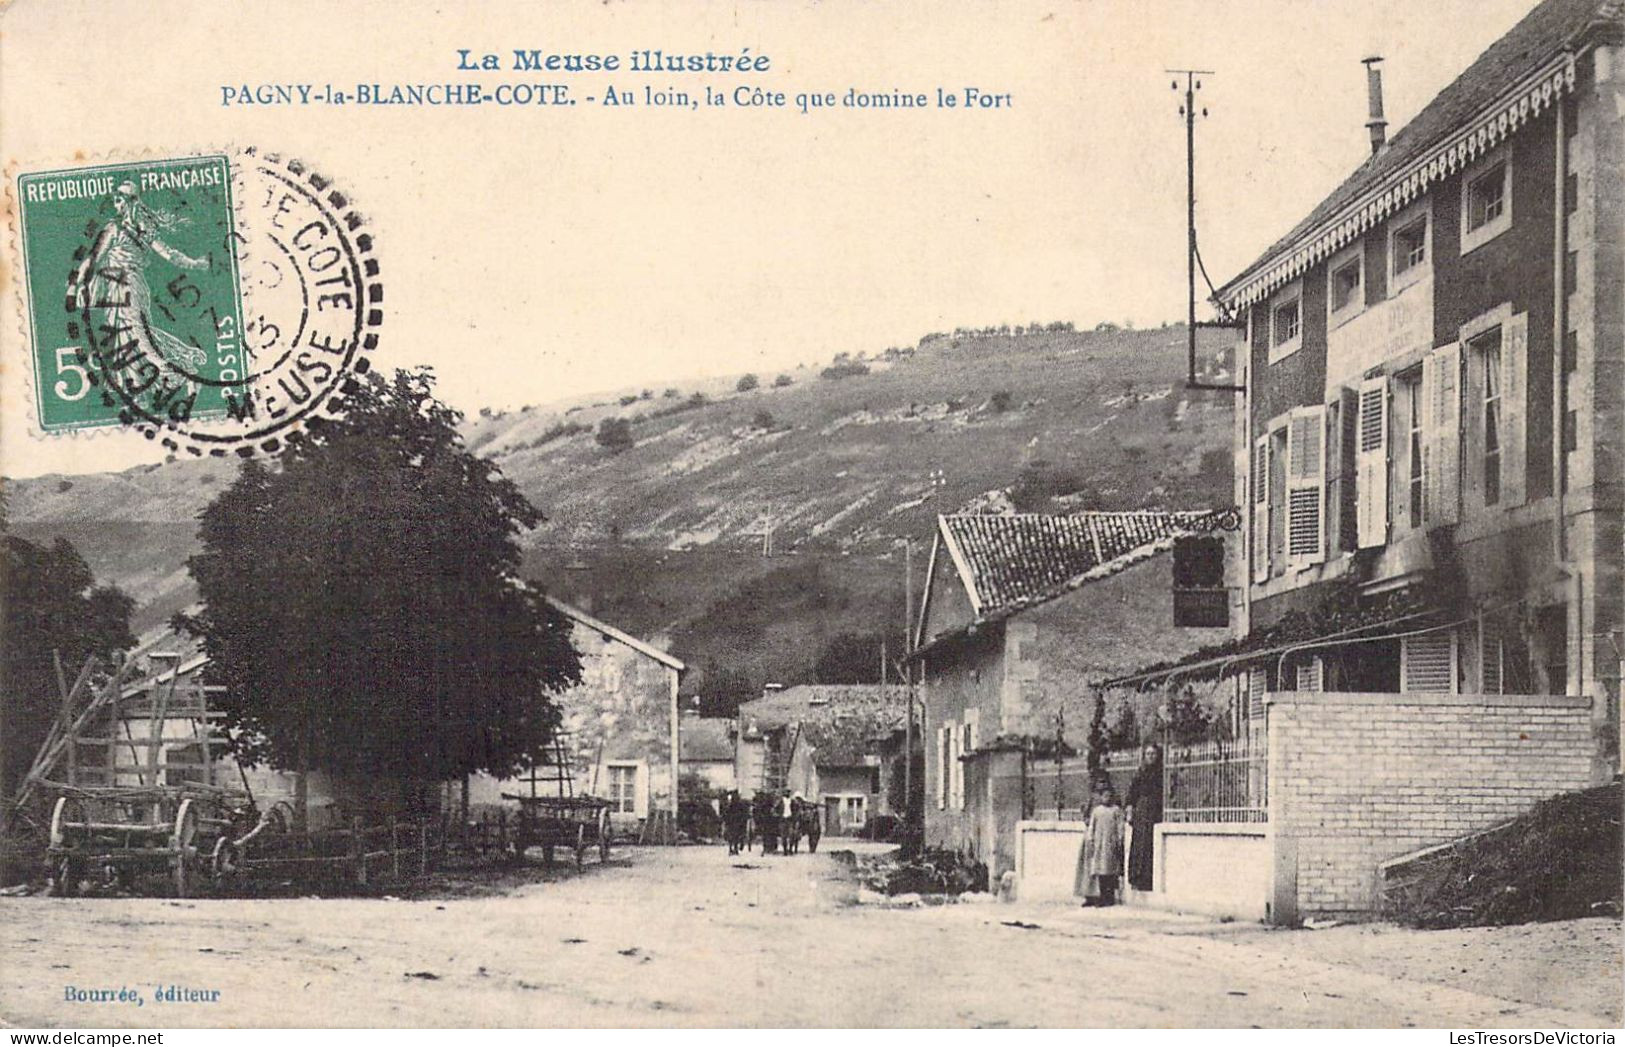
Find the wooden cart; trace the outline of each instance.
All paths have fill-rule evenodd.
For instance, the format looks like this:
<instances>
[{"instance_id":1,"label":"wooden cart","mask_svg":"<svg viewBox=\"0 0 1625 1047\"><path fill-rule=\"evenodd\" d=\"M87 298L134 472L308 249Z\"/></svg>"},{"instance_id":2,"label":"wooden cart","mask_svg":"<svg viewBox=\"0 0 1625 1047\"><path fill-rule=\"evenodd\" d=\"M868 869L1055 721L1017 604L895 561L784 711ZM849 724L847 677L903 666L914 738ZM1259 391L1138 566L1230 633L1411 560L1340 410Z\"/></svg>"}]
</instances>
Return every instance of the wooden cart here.
<instances>
[{"instance_id":1,"label":"wooden cart","mask_svg":"<svg viewBox=\"0 0 1625 1047\"><path fill-rule=\"evenodd\" d=\"M557 796L545 797L505 793L502 798L519 802L519 817L514 830L513 843L515 856L522 859L529 846L542 846L545 863L552 865L555 848L564 847L573 851L577 869L583 868L587 851L596 846L601 861L607 861L610 853L611 837L608 800L592 797Z\"/></svg>"},{"instance_id":2,"label":"wooden cart","mask_svg":"<svg viewBox=\"0 0 1625 1047\"><path fill-rule=\"evenodd\" d=\"M207 696L219 689L205 686L194 675L182 686L188 669L174 656L152 655L152 662L170 661L167 671L141 678L134 663L118 660L107 673L98 672L95 659L89 659L70 688L58 665L62 709L26 779L16 807L22 809L33 791L52 799L47 851L53 894L74 895L86 881L133 888L138 875L166 871L176 896L190 894L203 875L221 879L239 869L244 849L267 832L286 831L287 813L280 806L262 813L256 807L239 770L220 759L227 742L218 725L222 714L208 708Z\"/></svg>"},{"instance_id":3,"label":"wooden cart","mask_svg":"<svg viewBox=\"0 0 1625 1047\"><path fill-rule=\"evenodd\" d=\"M137 876L154 871L166 871L176 898L189 896L203 877L219 880L237 871L243 846L239 839L263 832L266 824L249 805L235 806L229 794L190 787L62 788L52 810L48 850L53 894L73 896L86 881L131 889Z\"/></svg>"}]
</instances>

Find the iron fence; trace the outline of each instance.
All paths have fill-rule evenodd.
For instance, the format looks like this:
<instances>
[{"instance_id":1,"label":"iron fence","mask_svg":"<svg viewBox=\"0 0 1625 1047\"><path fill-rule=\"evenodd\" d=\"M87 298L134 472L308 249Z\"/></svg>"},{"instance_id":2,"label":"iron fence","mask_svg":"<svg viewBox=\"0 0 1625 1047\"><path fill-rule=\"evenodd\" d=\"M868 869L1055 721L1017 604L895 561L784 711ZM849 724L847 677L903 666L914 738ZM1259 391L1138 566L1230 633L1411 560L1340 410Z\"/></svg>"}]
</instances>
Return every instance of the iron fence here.
<instances>
[{"instance_id":1,"label":"iron fence","mask_svg":"<svg viewBox=\"0 0 1625 1047\"><path fill-rule=\"evenodd\" d=\"M1181 823L1204 822L1267 822L1267 749L1261 731L1247 730L1234 737L1215 736L1195 743L1166 745L1164 761L1164 821Z\"/></svg>"}]
</instances>

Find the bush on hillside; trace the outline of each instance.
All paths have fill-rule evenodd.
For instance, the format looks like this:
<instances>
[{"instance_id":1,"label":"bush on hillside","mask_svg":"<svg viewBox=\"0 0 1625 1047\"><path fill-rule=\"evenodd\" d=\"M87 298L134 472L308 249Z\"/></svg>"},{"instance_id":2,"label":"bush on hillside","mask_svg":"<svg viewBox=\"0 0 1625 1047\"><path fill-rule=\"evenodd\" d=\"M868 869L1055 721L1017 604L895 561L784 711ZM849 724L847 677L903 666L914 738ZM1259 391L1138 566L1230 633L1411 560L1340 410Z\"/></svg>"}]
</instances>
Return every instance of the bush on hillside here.
<instances>
[{"instance_id":1,"label":"bush on hillside","mask_svg":"<svg viewBox=\"0 0 1625 1047\"><path fill-rule=\"evenodd\" d=\"M736 384L736 391L743 393L757 389L759 386L759 380L755 374L746 374L740 378Z\"/></svg>"},{"instance_id":2,"label":"bush on hillside","mask_svg":"<svg viewBox=\"0 0 1625 1047\"><path fill-rule=\"evenodd\" d=\"M630 424L627 420L620 418L605 418L600 423L596 437L597 442L613 454L618 454L634 446L635 441L632 435Z\"/></svg>"},{"instance_id":3,"label":"bush on hillside","mask_svg":"<svg viewBox=\"0 0 1625 1047\"><path fill-rule=\"evenodd\" d=\"M824 379L837 380L853 376L864 375L870 373L870 369L866 364L851 360L843 360L823 368L819 376Z\"/></svg>"}]
</instances>

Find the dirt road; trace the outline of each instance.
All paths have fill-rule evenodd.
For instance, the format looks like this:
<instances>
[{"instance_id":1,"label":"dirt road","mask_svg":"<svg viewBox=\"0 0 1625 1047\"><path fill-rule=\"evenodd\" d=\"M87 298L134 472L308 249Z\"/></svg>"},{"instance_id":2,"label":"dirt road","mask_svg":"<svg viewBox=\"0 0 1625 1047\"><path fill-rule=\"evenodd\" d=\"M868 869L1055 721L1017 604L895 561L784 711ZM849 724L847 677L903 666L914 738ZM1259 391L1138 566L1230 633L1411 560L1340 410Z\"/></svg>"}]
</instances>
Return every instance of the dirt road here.
<instances>
[{"instance_id":1,"label":"dirt road","mask_svg":"<svg viewBox=\"0 0 1625 1047\"><path fill-rule=\"evenodd\" d=\"M439 901L325 900L0 899L0 1021L20 1026L665 1026L1322 1026L1580 1027L1619 1023L1619 922L1604 920L1571 923L1561 978L1532 983L1505 939L1460 948L1458 939L1356 927L1319 932L1280 932L1152 912L988 904L896 910L854 905L856 888L826 855L732 857L716 847L631 850L610 865L558 882L520 886L502 896ZM129 987L143 1002L68 1002L69 986L78 991ZM1552 967L1538 930L1524 942L1529 971ZM195 1002L160 1002L161 985L191 991ZM1472 973L1470 955L1499 957L1497 971ZM1458 947L1450 965L1425 961Z\"/></svg>"}]
</instances>

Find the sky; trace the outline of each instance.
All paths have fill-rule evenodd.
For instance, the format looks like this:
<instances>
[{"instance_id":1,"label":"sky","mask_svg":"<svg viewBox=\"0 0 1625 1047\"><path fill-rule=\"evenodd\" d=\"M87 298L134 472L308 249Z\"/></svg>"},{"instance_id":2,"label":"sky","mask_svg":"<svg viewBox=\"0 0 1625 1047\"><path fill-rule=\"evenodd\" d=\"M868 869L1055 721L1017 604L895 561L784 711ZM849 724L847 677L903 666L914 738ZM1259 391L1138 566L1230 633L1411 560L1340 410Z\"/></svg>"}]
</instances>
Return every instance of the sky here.
<instances>
[{"instance_id":1,"label":"sky","mask_svg":"<svg viewBox=\"0 0 1625 1047\"><path fill-rule=\"evenodd\" d=\"M248 143L306 158L333 177L368 217L388 296L378 365L435 367L443 398L466 411L544 403L595 392L677 385L693 377L779 371L847 351L876 351L952 327L1039 321L1163 323L1185 315L1184 131L1166 67L1204 68L1197 133L1198 226L1208 272L1222 283L1301 217L1366 156L1364 56L1382 54L1389 130L1395 131L1533 5L1529 0L1235 0L931 3L372 3L119 3L23 0L8 11L0 44L0 149L8 174L57 167L79 155L177 155ZM669 77L681 89L752 84L787 95L785 107L497 109L223 106L222 87L281 83L539 82L544 74L458 72L456 52L546 52L741 51L772 60L760 77ZM34 431L32 373L15 284L16 240L8 239L0 328L0 473L94 472L158 459L161 451L125 433L44 437ZM797 93L904 90L934 94L1009 94L998 109L796 110ZM664 86L659 77L584 73L567 79L577 95Z\"/></svg>"}]
</instances>

